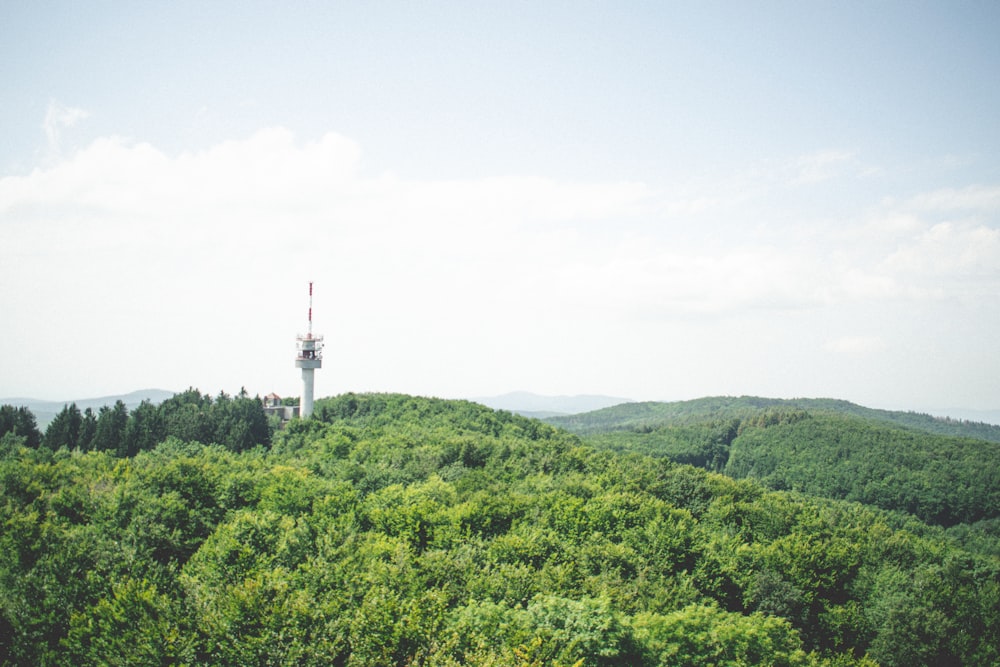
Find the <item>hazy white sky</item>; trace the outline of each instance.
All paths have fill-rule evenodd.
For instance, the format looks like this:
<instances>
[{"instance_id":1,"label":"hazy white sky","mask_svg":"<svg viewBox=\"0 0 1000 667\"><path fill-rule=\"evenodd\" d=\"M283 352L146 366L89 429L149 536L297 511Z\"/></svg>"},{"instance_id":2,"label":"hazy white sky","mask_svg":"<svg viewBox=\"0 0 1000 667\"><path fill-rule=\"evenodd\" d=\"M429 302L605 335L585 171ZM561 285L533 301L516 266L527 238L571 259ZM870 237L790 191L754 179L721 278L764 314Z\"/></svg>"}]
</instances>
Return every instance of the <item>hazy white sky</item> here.
<instances>
[{"instance_id":1,"label":"hazy white sky","mask_svg":"<svg viewBox=\"0 0 1000 667\"><path fill-rule=\"evenodd\" d=\"M520 389L546 394L600 393L639 399L672 400L719 394L844 398L875 407L1000 409L1000 4L993 2L900 2L406 2L95 2L3 3L0 14L0 394L61 400L151 388L298 393L293 337L306 328L307 282L315 281L315 329L327 338L324 368L315 375L318 395L376 390L454 397L484 396Z\"/></svg>"}]
</instances>

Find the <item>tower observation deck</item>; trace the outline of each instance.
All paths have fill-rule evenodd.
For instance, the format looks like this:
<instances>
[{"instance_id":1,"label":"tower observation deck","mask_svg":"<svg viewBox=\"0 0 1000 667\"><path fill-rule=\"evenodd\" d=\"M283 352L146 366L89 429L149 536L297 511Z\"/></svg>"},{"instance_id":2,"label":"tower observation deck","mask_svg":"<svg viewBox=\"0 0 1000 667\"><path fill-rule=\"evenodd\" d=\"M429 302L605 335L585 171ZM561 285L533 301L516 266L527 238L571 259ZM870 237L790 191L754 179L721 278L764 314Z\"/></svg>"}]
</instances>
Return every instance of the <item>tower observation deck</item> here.
<instances>
[{"instance_id":1,"label":"tower observation deck","mask_svg":"<svg viewBox=\"0 0 1000 667\"><path fill-rule=\"evenodd\" d=\"M313 283L309 282L308 333L297 335L297 354L295 362L296 367L301 369L303 383L303 387L299 411L300 418L304 419L310 417L313 411L314 393L314 370L322 367L323 335L313 335L312 328L312 307Z\"/></svg>"}]
</instances>

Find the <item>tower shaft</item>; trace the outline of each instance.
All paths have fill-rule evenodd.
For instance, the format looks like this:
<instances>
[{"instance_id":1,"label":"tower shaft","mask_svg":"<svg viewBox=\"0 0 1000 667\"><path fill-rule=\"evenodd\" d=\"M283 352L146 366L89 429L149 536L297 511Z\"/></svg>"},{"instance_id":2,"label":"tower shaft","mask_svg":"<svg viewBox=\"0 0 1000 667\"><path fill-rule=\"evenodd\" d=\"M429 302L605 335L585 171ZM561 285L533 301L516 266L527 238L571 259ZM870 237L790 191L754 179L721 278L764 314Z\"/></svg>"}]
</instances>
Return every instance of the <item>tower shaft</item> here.
<instances>
[{"instance_id":1,"label":"tower shaft","mask_svg":"<svg viewBox=\"0 0 1000 667\"><path fill-rule=\"evenodd\" d=\"M314 370L322 367L323 336L312 334L312 305L313 283L309 282L309 291L308 332L297 336L297 343L298 353L296 359L296 367L302 369L302 376L303 386L299 412L300 418L304 419L310 417L313 411L314 393Z\"/></svg>"},{"instance_id":2,"label":"tower shaft","mask_svg":"<svg viewBox=\"0 0 1000 667\"><path fill-rule=\"evenodd\" d=\"M300 417L304 419L310 417L313 411L314 395L314 369L310 368L303 368L302 373L303 389L300 401Z\"/></svg>"}]
</instances>

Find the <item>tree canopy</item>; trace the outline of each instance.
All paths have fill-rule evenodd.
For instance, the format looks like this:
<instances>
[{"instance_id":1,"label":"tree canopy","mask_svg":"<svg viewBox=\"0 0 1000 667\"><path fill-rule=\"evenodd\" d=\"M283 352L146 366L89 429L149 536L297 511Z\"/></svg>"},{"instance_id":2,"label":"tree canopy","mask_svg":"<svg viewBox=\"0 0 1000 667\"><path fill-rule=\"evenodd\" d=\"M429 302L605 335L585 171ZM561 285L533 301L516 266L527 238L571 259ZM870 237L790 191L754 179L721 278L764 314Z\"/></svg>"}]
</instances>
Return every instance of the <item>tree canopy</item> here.
<instances>
[{"instance_id":1,"label":"tree canopy","mask_svg":"<svg viewBox=\"0 0 1000 667\"><path fill-rule=\"evenodd\" d=\"M948 527L1000 518L1000 442L957 435L942 435L942 430L954 433L981 433L987 425L975 425L971 430L954 423L942 422L941 428L924 429L922 420L905 413L876 412L843 401L744 399L706 399L678 404L628 404L584 415L548 420L575 429L588 444L616 451L640 452L694 465L737 478L751 477L776 490L796 490L819 496L856 501L917 516L924 521Z\"/></svg>"},{"instance_id":2,"label":"tree canopy","mask_svg":"<svg viewBox=\"0 0 1000 667\"><path fill-rule=\"evenodd\" d=\"M70 449L109 451L120 457L133 456L141 451L148 451L168 437L211 444L219 444L232 451L242 451L258 446L269 446L274 425L268 422L260 397L251 398L243 392L235 398L221 391L214 399L193 388L177 394L157 405L144 401L130 413L124 403L119 400L112 406L103 406L95 416L90 407L82 413L75 403L68 404L55 417L46 429L44 437L26 443L29 448L41 444L53 451L63 447Z\"/></svg>"},{"instance_id":3,"label":"tree canopy","mask_svg":"<svg viewBox=\"0 0 1000 667\"><path fill-rule=\"evenodd\" d=\"M0 665L162 664L447 665L967 665L1000 663L1000 558L913 518L864 505L783 491L649 455L594 449L563 429L470 403L381 394L347 395L317 401L313 420L294 420L272 436L269 447L241 447L218 441L218 433L242 433L243 428L201 416L238 400L191 395L154 414L182 425L208 442L171 435L126 457L109 448L7 446L0 462Z\"/></svg>"}]
</instances>

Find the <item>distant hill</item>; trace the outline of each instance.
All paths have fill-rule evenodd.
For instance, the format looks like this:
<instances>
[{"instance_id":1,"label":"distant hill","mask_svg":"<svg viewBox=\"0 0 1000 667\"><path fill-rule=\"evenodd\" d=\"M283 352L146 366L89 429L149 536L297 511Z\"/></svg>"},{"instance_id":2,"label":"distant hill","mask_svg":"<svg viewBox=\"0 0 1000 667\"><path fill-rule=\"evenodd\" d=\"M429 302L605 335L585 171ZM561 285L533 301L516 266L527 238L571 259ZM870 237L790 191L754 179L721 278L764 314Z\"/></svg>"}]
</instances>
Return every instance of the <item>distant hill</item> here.
<instances>
[{"instance_id":1,"label":"distant hill","mask_svg":"<svg viewBox=\"0 0 1000 667\"><path fill-rule=\"evenodd\" d=\"M176 392L159 389L143 389L120 395L116 395L93 398L73 399L62 401L50 401L28 398L6 398L0 399L0 405L12 405L16 407L26 406L34 415L39 428L43 430L65 406L74 402L81 411L91 408L96 411L103 406L112 406L120 399L130 411L141 404L145 399L156 405L173 396Z\"/></svg>"},{"instance_id":2,"label":"distant hill","mask_svg":"<svg viewBox=\"0 0 1000 667\"><path fill-rule=\"evenodd\" d=\"M500 409L530 417L544 418L590 412L625 403L630 403L632 399L598 395L548 396L522 391L517 391L497 396L474 398L470 400L494 409Z\"/></svg>"},{"instance_id":3,"label":"distant hill","mask_svg":"<svg viewBox=\"0 0 1000 667\"><path fill-rule=\"evenodd\" d=\"M1000 426L983 422L963 420L907 411L892 411L869 408L843 400L823 398L809 399L805 398L781 399L747 396L736 397L720 396L673 402L636 402L613 406L585 413L546 417L545 421L579 434L646 428L671 423L737 416L741 414L767 408L786 407L851 415L886 422L935 434L975 438L1000 443Z\"/></svg>"},{"instance_id":4,"label":"distant hill","mask_svg":"<svg viewBox=\"0 0 1000 667\"><path fill-rule=\"evenodd\" d=\"M942 418L916 413L876 410L833 399L772 399L756 397L712 397L675 403L638 403L622 405L578 415L549 418L545 421L579 434L587 443L600 448L653 455L723 473L735 478L754 478L777 490L793 490L830 498L850 500L915 515L924 521L946 526L1000 518L1000 426Z\"/></svg>"},{"instance_id":5,"label":"distant hill","mask_svg":"<svg viewBox=\"0 0 1000 667\"><path fill-rule=\"evenodd\" d=\"M987 423L1000 426L1000 410L974 410L958 408L953 408L949 409L940 409L930 411L935 417L948 418L967 421Z\"/></svg>"}]
</instances>

